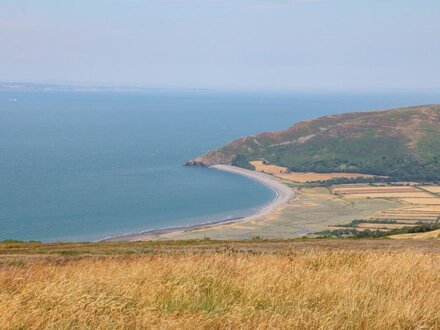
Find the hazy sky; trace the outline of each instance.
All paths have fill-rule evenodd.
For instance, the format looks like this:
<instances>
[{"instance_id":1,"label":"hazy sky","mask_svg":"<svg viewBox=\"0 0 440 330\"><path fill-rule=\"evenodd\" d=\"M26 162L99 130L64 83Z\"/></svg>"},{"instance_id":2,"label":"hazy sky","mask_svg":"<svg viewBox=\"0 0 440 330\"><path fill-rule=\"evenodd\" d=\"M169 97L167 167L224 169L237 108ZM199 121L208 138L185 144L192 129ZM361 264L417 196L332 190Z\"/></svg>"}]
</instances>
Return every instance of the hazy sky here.
<instances>
[{"instance_id":1,"label":"hazy sky","mask_svg":"<svg viewBox=\"0 0 440 330\"><path fill-rule=\"evenodd\" d=\"M393 88L440 88L440 0L100 0L0 0L0 81L74 82L96 84L101 83L152 87L291 90L300 89L370 89Z\"/></svg>"}]
</instances>

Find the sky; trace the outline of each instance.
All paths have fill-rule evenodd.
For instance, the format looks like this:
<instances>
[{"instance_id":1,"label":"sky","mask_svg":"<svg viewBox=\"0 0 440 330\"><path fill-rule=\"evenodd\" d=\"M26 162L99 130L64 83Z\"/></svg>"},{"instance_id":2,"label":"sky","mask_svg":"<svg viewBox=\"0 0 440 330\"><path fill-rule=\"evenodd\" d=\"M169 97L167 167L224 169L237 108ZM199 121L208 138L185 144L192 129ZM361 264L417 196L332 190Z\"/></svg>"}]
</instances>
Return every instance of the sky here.
<instances>
[{"instance_id":1,"label":"sky","mask_svg":"<svg viewBox=\"0 0 440 330\"><path fill-rule=\"evenodd\" d=\"M202 88L232 90L337 90L440 89L440 0L86 0L0 0L0 81L16 81L137 86L156 88Z\"/></svg>"}]
</instances>

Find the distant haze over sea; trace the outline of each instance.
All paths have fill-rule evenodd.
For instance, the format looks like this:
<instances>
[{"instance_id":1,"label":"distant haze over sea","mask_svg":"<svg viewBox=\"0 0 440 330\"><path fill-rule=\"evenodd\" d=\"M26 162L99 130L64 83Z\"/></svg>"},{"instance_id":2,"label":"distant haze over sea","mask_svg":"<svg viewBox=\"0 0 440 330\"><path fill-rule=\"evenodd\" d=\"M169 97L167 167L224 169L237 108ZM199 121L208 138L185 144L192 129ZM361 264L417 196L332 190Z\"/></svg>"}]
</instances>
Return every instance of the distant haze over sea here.
<instances>
[{"instance_id":1,"label":"distant haze over sea","mask_svg":"<svg viewBox=\"0 0 440 330\"><path fill-rule=\"evenodd\" d=\"M433 103L440 103L440 92L355 94L349 93L244 94L203 91L187 91L183 93L168 91L110 92L102 89L100 93L72 91L29 91L0 88L0 175L0 240L11 239L54 241L61 240L93 240L151 229L194 224L247 215L273 198L273 192L261 185L246 178L210 169L182 167L186 161L236 138L263 131L283 129L298 121L323 115Z\"/></svg>"}]
</instances>

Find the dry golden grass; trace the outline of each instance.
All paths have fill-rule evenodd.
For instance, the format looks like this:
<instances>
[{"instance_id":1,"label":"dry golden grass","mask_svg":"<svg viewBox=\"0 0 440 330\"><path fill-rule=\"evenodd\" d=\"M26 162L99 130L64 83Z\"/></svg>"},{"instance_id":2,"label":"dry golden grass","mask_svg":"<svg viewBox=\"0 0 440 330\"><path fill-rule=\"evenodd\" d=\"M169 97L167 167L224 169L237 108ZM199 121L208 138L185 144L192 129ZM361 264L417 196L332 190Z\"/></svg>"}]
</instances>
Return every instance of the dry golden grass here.
<instances>
[{"instance_id":1,"label":"dry golden grass","mask_svg":"<svg viewBox=\"0 0 440 330\"><path fill-rule=\"evenodd\" d=\"M394 235L390 236L390 238L395 239L431 239L440 238L440 230L434 230L434 231L418 233L404 234Z\"/></svg>"},{"instance_id":2,"label":"dry golden grass","mask_svg":"<svg viewBox=\"0 0 440 330\"><path fill-rule=\"evenodd\" d=\"M415 224L407 224L409 223L403 224L395 224L375 223L370 223L366 222L358 225L357 228L370 229L393 229L405 227L412 227L417 225Z\"/></svg>"},{"instance_id":3,"label":"dry golden grass","mask_svg":"<svg viewBox=\"0 0 440 330\"><path fill-rule=\"evenodd\" d=\"M422 212L436 212L440 214L440 205L429 205L423 206L424 205L420 206L416 206L412 207L412 210Z\"/></svg>"},{"instance_id":4,"label":"dry golden grass","mask_svg":"<svg viewBox=\"0 0 440 330\"><path fill-rule=\"evenodd\" d=\"M418 225L415 223L394 224L380 223L374 223L370 222L366 221L358 224L354 227L346 226L342 227L338 226L329 226L325 229L330 230L339 230L343 229L345 230L347 229L361 231L372 230L389 231L393 229L396 229L406 227L414 227Z\"/></svg>"},{"instance_id":5,"label":"dry golden grass","mask_svg":"<svg viewBox=\"0 0 440 330\"><path fill-rule=\"evenodd\" d=\"M377 213L381 215L388 218L399 218L404 217L409 219L414 218L416 218L437 219L439 215L439 213L426 213L421 211L419 212L415 212L402 210L401 212L391 212L383 211L379 213Z\"/></svg>"},{"instance_id":6,"label":"dry golden grass","mask_svg":"<svg viewBox=\"0 0 440 330\"><path fill-rule=\"evenodd\" d=\"M423 209L422 207L416 206L407 206L403 207L400 207L400 208L384 210L383 212L385 213L392 214L404 214L421 215L419 214L428 215L434 215L439 214L440 210L438 209L433 208L427 209Z\"/></svg>"},{"instance_id":7,"label":"dry golden grass","mask_svg":"<svg viewBox=\"0 0 440 330\"><path fill-rule=\"evenodd\" d=\"M270 174L275 174L284 173L288 170L286 169L288 168L275 165L264 164L262 161L251 161L250 164L254 166L257 171L264 172Z\"/></svg>"},{"instance_id":8,"label":"dry golden grass","mask_svg":"<svg viewBox=\"0 0 440 330\"><path fill-rule=\"evenodd\" d=\"M428 191L435 193L440 193L440 186L422 186L424 187L420 187Z\"/></svg>"},{"instance_id":9,"label":"dry golden grass","mask_svg":"<svg viewBox=\"0 0 440 330\"><path fill-rule=\"evenodd\" d=\"M341 186L337 185L332 187L333 192L342 195L347 198L412 198L436 198L432 195L415 187L409 187L403 186L399 187L379 186L373 186L363 185L348 187Z\"/></svg>"},{"instance_id":10,"label":"dry golden grass","mask_svg":"<svg viewBox=\"0 0 440 330\"><path fill-rule=\"evenodd\" d=\"M0 329L36 328L65 329L122 329L141 328L164 329L258 329L281 328L312 329L423 329L440 328L440 255L414 252L333 252L313 250L303 251L290 250L280 254L239 253L231 251L203 254L158 255L69 259L37 259L2 262L0 270Z\"/></svg>"},{"instance_id":11,"label":"dry golden grass","mask_svg":"<svg viewBox=\"0 0 440 330\"><path fill-rule=\"evenodd\" d=\"M359 232L368 231L366 230L371 230L371 228L359 227L354 227L346 226L342 227L338 226L329 226L325 229L330 230L355 230ZM383 228L379 228L382 231L386 232L391 230L392 229ZM378 230L378 228L373 228L375 229L373 230Z\"/></svg>"},{"instance_id":12,"label":"dry golden grass","mask_svg":"<svg viewBox=\"0 0 440 330\"><path fill-rule=\"evenodd\" d=\"M390 209L378 212L369 219L384 219L405 221L409 220L418 221L437 221L440 216L440 208L436 206L408 207L402 205L400 208Z\"/></svg>"},{"instance_id":13,"label":"dry golden grass","mask_svg":"<svg viewBox=\"0 0 440 330\"><path fill-rule=\"evenodd\" d=\"M354 183L350 184L342 184L334 185L333 188L339 189L356 188L363 188L367 187L367 188L371 187L370 185L361 183Z\"/></svg>"},{"instance_id":14,"label":"dry golden grass","mask_svg":"<svg viewBox=\"0 0 440 330\"><path fill-rule=\"evenodd\" d=\"M436 219L420 218L415 218L395 217L385 217L379 218L365 219L365 222L373 222L379 220L383 220L396 221L401 227L407 225L420 225L420 222L428 223L433 224L437 222L437 217Z\"/></svg>"},{"instance_id":15,"label":"dry golden grass","mask_svg":"<svg viewBox=\"0 0 440 330\"><path fill-rule=\"evenodd\" d=\"M395 192L399 193L410 192L421 192L420 190L414 187L398 187L380 186L376 186L362 185L349 187L337 185L332 187L334 191L343 194L354 194L359 193L363 194L372 193L390 193Z\"/></svg>"},{"instance_id":16,"label":"dry golden grass","mask_svg":"<svg viewBox=\"0 0 440 330\"><path fill-rule=\"evenodd\" d=\"M312 199L327 200L335 200L339 199L339 197L334 195L334 194L329 193L329 190L325 187L314 187L310 188L302 188L301 191L297 192L298 194L302 194Z\"/></svg>"},{"instance_id":17,"label":"dry golden grass","mask_svg":"<svg viewBox=\"0 0 440 330\"><path fill-rule=\"evenodd\" d=\"M344 194L345 199L346 198L355 198L353 199L360 198L415 198L430 199L428 198L437 199L433 196L428 194L429 193L419 192L410 192L406 193L390 192L385 192L385 191L381 193L364 193L348 194Z\"/></svg>"},{"instance_id":18,"label":"dry golden grass","mask_svg":"<svg viewBox=\"0 0 440 330\"><path fill-rule=\"evenodd\" d=\"M367 178L374 177L374 175L361 174L357 173L326 173L304 172L288 172L288 169L285 167L275 165L265 164L261 161L251 161L250 164L254 166L256 170L262 172L273 175L281 179L295 182L302 183L320 181L325 181L330 180L336 178L353 178L362 177Z\"/></svg>"},{"instance_id":19,"label":"dry golden grass","mask_svg":"<svg viewBox=\"0 0 440 330\"><path fill-rule=\"evenodd\" d=\"M440 205L440 198L436 198L434 197L432 198L402 198L401 200L406 203L411 204L430 205Z\"/></svg>"}]
</instances>

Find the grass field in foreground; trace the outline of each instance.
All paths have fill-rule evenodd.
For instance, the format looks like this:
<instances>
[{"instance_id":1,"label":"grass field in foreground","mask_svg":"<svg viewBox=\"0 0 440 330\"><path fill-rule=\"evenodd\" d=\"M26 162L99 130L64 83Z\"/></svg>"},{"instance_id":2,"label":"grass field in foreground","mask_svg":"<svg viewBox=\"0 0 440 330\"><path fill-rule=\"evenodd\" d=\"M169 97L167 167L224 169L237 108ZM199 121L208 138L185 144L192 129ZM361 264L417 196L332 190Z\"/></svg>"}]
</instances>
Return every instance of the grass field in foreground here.
<instances>
[{"instance_id":1,"label":"grass field in foreground","mask_svg":"<svg viewBox=\"0 0 440 330\"><path fill-rule=\"evenodd\" d=\"M272 328L343 329L438 328L440 324L440 241L409 241L385 240L298 240L294 241L226 242L177 242L163 243L153 242L97 244L28 244L16 243L0 244L0 329L37 328L65 329L152 328L169 329Z\"/></svg>"}]
</instances>

